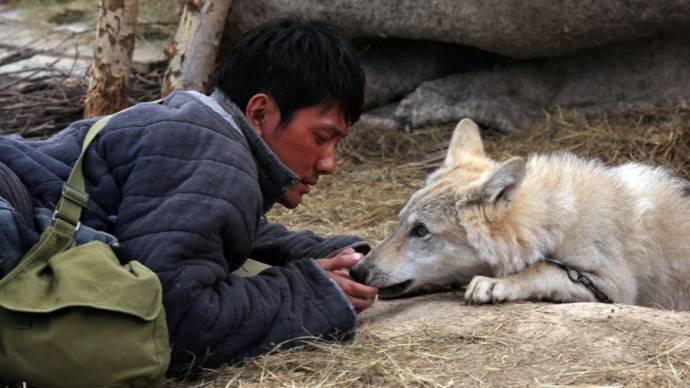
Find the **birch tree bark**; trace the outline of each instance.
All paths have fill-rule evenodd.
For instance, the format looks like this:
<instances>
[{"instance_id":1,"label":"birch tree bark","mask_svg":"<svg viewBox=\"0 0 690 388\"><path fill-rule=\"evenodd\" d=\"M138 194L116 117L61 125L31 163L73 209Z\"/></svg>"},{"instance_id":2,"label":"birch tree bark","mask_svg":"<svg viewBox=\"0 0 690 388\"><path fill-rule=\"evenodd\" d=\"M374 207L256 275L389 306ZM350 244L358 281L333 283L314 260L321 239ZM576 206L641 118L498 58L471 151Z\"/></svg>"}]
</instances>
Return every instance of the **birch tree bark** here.
<instances>
[{"instance_id":1,"label":"birch tree bark","mask_svg":"<svg viewBox=\"0 0 690 388\"><path fill-rule=\"evenodd\" d=\"M210 87L210 77L214 67L225 22L230 10L232 0L186 0L176 35L174 39L168 47L167 54L171 59L163 80L162 94L166 95L176 89L196 90L206 93Z\"/></svg>"},{"instance_id":2,"label":"birch tree bark","mask_svg":"<svg viewBox=\"0 0 690 388\"><path fill-rule=\"evenodd\" d=\"M138 0L101 0L94 58L89 85L85 100L84 116L87 118L116 112L130 105L127 90L127 83L130 72L135 42L135 29L138 10Z\"/></svg>"}]
</instances>

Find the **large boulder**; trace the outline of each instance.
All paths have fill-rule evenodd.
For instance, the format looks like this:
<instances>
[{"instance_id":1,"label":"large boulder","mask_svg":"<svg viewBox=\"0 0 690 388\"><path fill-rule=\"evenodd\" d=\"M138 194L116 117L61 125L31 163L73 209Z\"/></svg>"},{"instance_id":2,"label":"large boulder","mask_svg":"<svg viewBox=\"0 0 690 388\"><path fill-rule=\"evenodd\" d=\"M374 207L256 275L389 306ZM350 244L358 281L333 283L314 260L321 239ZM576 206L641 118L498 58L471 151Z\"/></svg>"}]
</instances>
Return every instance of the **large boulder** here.
<instances>
[{"instance_id":1,"label":"large boulder","mask_svg":"<svg viewBox=\"0 0 690 388\"><path fill-rule=\"evenodd\" d=\"M397 39L356 39L354 44L367 78L366 82L364 108L370 108L382 105L391 101L400 99L418 87L422 82L439 78L450 74L470 71L485 68L493 63L493 58L478 50L459 45L437 42L405 40Z\"/></svg>"},{"instance_id":2,"label":"large boulder","mask_svg":"<svg viewBox=\"0 0 690 388\"><path fill-rule=\"evenodd\" d=\"M544 0L436 0L430 1L408 0L336 0L328 1L306 0L234 0L225 32L228 39L233 40L240 34L277 15L289 13L327 20L340 26L352 37L389 37L457 43L516 58L528 58L563 55L582 49L645 37L664 32L690 31L690 2L686 0L622 0L600 1Z\"/></svg>"},{"instance_id":3,"label":"large boulder","mask_svg":"<svg viewBox=\"0 0 690 388\"><path fill-rule=\"evenodd\" d=\"M533 59L490 71L468 72L449 76L424 83L400 102L395 109L393 119L400 125L412 128L454 122L464 117L470 117L484 126L510 132L525 129L544 117L544 109L558 107L577 111L585 115L617 114L660 106L666 106L690 100L690 38L648 39L584 51L575 55L546 59Z\"/></svg>"}]
</instances>

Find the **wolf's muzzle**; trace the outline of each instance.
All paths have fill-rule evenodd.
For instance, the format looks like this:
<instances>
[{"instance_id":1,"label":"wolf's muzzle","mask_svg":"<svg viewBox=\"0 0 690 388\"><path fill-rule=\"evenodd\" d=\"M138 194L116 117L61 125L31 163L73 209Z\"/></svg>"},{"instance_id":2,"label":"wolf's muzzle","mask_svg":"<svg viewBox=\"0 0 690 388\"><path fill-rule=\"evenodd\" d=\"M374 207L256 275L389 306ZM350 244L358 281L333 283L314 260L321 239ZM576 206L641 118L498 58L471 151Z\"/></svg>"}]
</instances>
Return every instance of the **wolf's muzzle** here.
<instances>
[{"instance_id":1,"label":"wolf's muzzle","mask_svg":"<svg viewBox=\"0 0 690 388\"><path fill-rule=\"evenodd\" d=\"M366 267L362 265L358 265L350 269L349 273L351 278L357 282L365 284L369 273Z\"/></svg>"}]
</instances>

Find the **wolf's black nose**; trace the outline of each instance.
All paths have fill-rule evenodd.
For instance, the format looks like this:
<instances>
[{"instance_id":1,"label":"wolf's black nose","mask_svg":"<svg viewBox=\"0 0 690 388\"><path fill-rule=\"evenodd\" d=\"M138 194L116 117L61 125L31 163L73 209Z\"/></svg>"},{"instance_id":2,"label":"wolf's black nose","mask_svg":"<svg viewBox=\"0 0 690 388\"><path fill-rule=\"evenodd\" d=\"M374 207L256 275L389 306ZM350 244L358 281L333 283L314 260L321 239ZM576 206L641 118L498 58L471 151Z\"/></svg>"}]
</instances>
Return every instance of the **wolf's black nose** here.
<instances>
[{"instance_id":1,"label":"wolf's black nose","mask_svg":"<svg viewBox=\"0 0 690 388\"><path fill-rule=\"evenodd\" d=\"M350 269L349 273L351 278L357 282L361 283L365 283L368 275L368 271L365 267L361 265L358 265Z\"/></svg>"}]
</instances>

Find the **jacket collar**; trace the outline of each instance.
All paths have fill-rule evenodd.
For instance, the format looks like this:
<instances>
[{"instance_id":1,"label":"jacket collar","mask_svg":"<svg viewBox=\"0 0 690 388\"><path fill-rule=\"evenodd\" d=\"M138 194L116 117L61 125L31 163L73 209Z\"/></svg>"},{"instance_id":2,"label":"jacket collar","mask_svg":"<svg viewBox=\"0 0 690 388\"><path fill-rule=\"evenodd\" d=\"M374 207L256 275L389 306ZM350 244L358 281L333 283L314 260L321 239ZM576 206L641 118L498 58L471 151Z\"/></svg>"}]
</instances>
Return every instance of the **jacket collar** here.
<instances>
[{"instance_id":1,"label":"jacket collar","mask_svg":"<svg viewBox=\"0 0 690 388\"><path fill-rule=\"evenodd\" d=\"M288 167L283 164L258 134L257 130L247 121L242 111L221 91L216 89L210 97L218 103L226 112L230 114L233 120L246 139L257 165L259 177L259 183L263 196L263 207L265 213L281 198L282 194L295 184L298 178Z\"/></svg>"}]
</instances>

